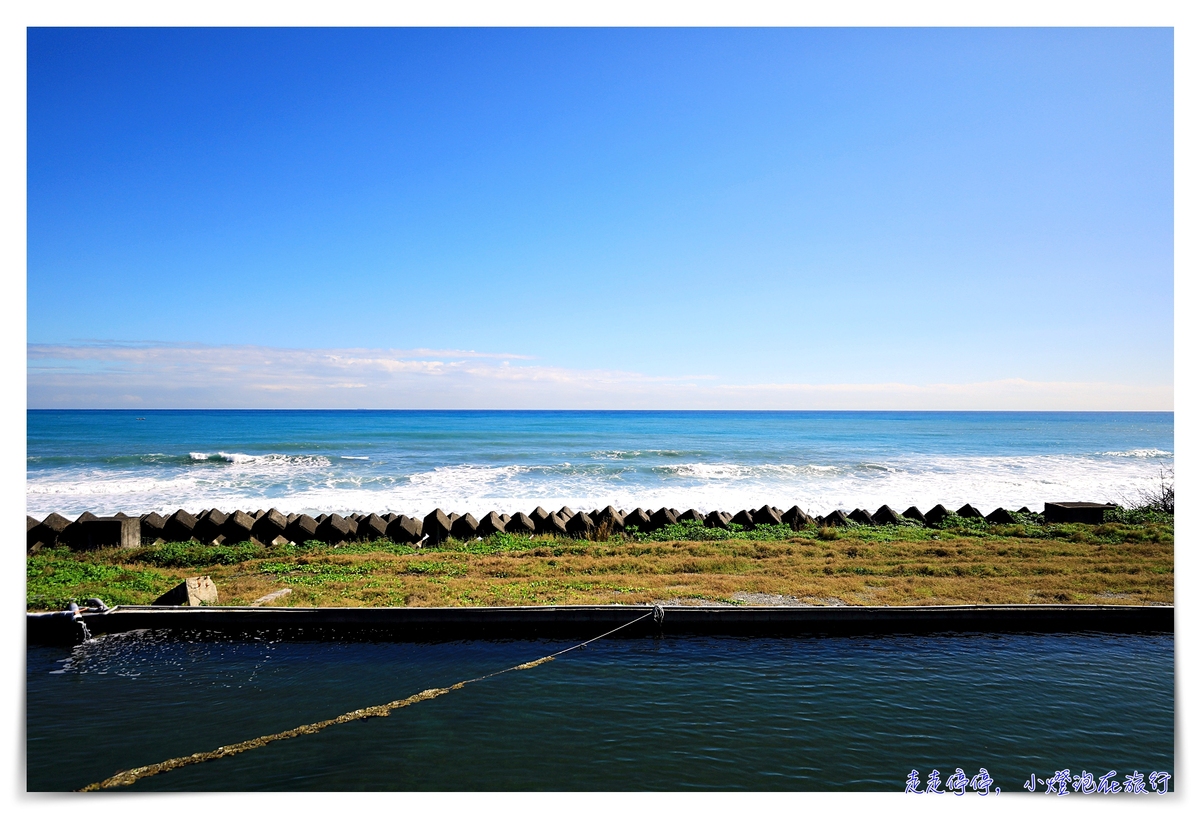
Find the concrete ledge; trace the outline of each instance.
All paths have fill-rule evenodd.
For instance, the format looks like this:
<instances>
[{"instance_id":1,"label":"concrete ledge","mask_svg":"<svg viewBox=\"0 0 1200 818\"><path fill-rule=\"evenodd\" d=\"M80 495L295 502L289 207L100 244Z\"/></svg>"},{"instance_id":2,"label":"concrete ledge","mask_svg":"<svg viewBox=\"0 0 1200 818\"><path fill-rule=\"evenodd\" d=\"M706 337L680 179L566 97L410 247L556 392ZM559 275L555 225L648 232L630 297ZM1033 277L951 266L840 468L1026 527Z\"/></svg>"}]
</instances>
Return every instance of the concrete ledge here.
<instances>
[{"instance_id":1,"label":"concrete ledge","mask_svg":"<svg viewBox=\"0 0 1200 818\"><path fill-rule=\"evenodd\" d=\"M217 632L227 634L272 632L297 638L363 637L410 641L503 638L588 638L647 614L649 606L590 606L343 608L180 607L121 606L102 613L84 613L84 620L93 635L144 629ZM963 606L839 606L833 607L667 606L661 627L650 618L621 633L626 636L667 635L723 635L756 636L803 635L1064 632L1174 633L1174 606L1064 605L971 605ZM27 614L28 643L71 642L75 637L61 613Z\"/></svg>"}]
</instances>

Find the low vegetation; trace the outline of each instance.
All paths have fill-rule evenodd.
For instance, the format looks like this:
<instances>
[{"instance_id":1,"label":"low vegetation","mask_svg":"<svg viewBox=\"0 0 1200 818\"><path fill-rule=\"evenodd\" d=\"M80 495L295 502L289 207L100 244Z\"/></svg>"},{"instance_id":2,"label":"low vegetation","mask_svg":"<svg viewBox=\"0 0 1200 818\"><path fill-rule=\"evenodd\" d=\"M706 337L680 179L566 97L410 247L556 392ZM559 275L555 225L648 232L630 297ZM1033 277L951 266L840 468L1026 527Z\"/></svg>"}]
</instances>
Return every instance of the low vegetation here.
<instances>
[{"instance_id":1,"label":"low vegetation","mask_svg":"<svg viewBox=\"0 0 1200 818\"><path fill-rule=\"evenodd\" d=\"M999 525L952 515L936 528L906 523L894 526L790 529L787 525L725 530L681 523L650 534L632 532L597 541L499 535L466 542L451 541L423 548L379 542L330 546L319 543L266 547L251 543L207 547L193 542L87 552L46 549L27 557L27 605L30 610L60 610L72 601L97 596L109 604L147 604L185 577L202 573L213 577L225 605L247 604L283 586L294 590L277 604L300 606L426 606L643 603L663 601L751 604L767 595L802 604L891 605L983 603L1046 603L1171 604L1173 600L1173 514L1158 508L1112 511L1103 525L1044 525L1039 515L1021 515L1015 524Z\"/></svg>"}]
</instances>

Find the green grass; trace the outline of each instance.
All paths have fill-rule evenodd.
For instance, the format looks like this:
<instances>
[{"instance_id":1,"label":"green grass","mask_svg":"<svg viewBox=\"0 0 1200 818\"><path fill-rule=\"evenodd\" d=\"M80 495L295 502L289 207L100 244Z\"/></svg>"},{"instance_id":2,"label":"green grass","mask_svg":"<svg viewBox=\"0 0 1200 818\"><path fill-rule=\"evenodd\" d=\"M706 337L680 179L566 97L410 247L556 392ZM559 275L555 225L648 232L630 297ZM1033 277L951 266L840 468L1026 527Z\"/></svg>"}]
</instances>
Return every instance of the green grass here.
<instances>
[{"instance_id":1,"label":"green grass","mask_svg":"<svg viewBox=\"0 0 1200 818\"><path fill-rule=\"evenodd\" d=\"M1039 515L1021 515L1016 523L1001 526L953 515L936 527L902 525L791 529L786 525L724 530L687 522L646 534L633 531L600 540L495 535L465 542L454 540L419 548L382 541L331 546L313 541L298 545L168 543L138 548L77 552L57 548L27 556L27 607L36 610L61 610L67 603L97 596L112 604L146 604L188 576L208 574L219 584L221 604L246 604L282 586L296 588L286 605L503 604L524 600L549 604L630 602L679 597L726 599L739 590L820 598L837 596L853 604L918 604L931 600L970 602L1069 600L1170 602L1173 597L1173 517L1146 515L1143 523L1118 515L1101 525L1045 525Z\"/></svg>"},{"instance_id":2,"label":"green grass","mask_svg":"<svg viewBox=\"0 0 1200 818\"><path fill-rule=\"evenodd\" d=\"M77 555L67 549L49 549L27 557L27 608L39 610L63 610L72 602L80 602L91 597L99 597L109 604L138 604L151 601L178 583L176 579L155 569L137 569L122 565L113 565L78 559Z\"/></svg>"}]
</instances>

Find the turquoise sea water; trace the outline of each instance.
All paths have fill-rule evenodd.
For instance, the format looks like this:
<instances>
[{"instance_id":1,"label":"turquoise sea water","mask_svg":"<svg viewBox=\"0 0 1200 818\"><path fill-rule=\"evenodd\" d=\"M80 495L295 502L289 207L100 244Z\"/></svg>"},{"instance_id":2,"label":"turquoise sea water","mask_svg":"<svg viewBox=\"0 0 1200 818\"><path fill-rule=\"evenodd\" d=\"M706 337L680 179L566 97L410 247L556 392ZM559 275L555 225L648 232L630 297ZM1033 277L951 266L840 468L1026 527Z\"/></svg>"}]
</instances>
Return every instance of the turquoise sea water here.
<instances>
[{"instance_id":1,"label":"turquoise sea water","mask_svg":"<svg viewBox=\"0 0 1200 818\"><path fill-rule=\"evenodd\" d=\"M98 513L277 507L284 512L370 511L423 514L435 506L462 512L531 510L534 506L722 508L730 511L769 503L784 508L797 504L814 514L840 508L974 503L986 512L997 506L1039 508L1047 500L1122 501L1157 483L1161 470L1173 467L1173 413L684 412L398 411L32 411L28 413L27 505L30 513Z\"/></svg>"},{"instance_id":2,"label":"turquoise sea water","mask_svg":"<svg viewBox=\"0 0 1200 818\"><path fill-rule=\"evenodd\" d=\"M373 720L355 722L231 757L143 779L134 790L313 790L700 789L901 791L914 768L924 786L935 768L944 782L960 767L970 778L986 767L1004 798L1021 798L1030 775L1047 780L1057 772L1127 775L1174 771L1173 637L1075 634L848 638L641 638L605 640L539 667L490 679ZM545 655L568 643L527 641L424 644L242 641L230 639L180 639L154 631L109 636L71 648L30 647L26 657L28 789L75 789L124 769L210 749L399 698Z\"/></svg>"}]
</instances>

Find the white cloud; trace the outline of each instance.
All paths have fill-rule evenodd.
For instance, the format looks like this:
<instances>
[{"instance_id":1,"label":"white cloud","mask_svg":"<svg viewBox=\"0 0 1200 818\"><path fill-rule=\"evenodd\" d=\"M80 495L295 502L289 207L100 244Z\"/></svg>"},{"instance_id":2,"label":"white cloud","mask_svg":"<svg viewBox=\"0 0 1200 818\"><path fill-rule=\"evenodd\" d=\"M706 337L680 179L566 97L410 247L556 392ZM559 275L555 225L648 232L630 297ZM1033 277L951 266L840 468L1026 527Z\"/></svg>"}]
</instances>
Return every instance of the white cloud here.
<instances>
[{"instance_id":1,"label":"white cloud","mask_svg":"<svg viewBox=\"0 0 1200 818\"><path fill-rule=\"evenodd\" d=\"M175 408L554 408L659 409L1168 410L1173 407L1173 386L1083 382L1042 382L1017 379L964 383L729 384L707 374L665 377L615 370L586 370L538 365L530 356L455 350L289 349L268 347L99 342L55 345L32 344L27 347L28 397L30 408L104 408L128 406Z\"/></svg>"}]
</instances>

